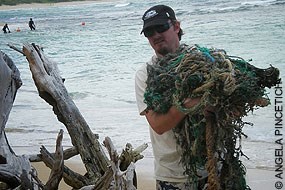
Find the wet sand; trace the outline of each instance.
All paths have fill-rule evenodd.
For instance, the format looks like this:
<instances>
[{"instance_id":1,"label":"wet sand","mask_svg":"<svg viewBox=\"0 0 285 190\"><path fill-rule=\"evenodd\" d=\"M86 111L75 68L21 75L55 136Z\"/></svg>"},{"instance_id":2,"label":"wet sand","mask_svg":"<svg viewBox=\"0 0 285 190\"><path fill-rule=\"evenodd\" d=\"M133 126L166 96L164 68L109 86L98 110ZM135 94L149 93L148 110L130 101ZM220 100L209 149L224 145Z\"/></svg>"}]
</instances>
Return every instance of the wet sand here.
<instances>
[{"instance_id":1,"label":"wet sand","mask_svg":"<svg viewBox=\"0 0 285 190\"><path fill-rule=\"evenodd\" d=\"M256 190L265 189L263 190L275 189L275 184L278 180L275 176L276 172L272 170L260 169L247 169L247 174L246 179L248 184L252 190ZM138 190L155 190L155 182L153 170L153 158L144 158L138 161L135 165L136 165L136 169L138 182ZM36 168L38 172L39 178L45 182L48 178L50 170L42 163L32 163ZM72 169L72 170L77 172L84 175L85 170L83 164L78 161L66 161L66 165ZM71 190L71 187L65 184L62 179L59 189L64 190Z\"/></svg>"}]
</instances>

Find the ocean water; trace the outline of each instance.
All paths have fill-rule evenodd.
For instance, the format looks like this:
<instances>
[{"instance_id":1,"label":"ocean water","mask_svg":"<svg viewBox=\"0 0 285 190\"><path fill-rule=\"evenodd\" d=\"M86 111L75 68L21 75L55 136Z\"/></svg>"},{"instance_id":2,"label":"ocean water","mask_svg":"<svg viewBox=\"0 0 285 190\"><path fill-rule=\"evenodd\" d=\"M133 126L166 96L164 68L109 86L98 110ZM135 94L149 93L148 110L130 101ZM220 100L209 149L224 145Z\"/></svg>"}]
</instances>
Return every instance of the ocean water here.
<instances>
[{"instance_id":1,"label":"ocean water","mask_svg":"<svg viewBox=\"0 0 285 190\"><path fill-rule=\"evenodd\" d=\"M0 10L0 24L8 23L12 34L0 34L0 49L13 59L21 73L23 84L18 93L6 127L6 132L9 142L16 154L38 154L41 145L46 146L50 151L54 150L55 140L60 129L64 130L63 146L66 148L71 146L70 138L66 129L56 118L50 106L38 96L27 62L23 56L5 45L9 43L21 48L23 43L35 43L43 47L46 55L52 60L57 63L62 76L65 80L65 86L93 132L99 134L100 142L109 135L119 152L128 141L135 147L147 142L150 146L143 154L147 157L152 157L152 153L147 123L144 117L139 116L135 100L134 83L135 71L152 56L153 52L144 36L140 34L142 26L141 17L146 9L154 5L153 1L147 0L121 0L123 1L89 2L77 5L56 6L52 4L44 8L37 8L33 7L21 9L5 10ZM174 8L185 34L182 38L182 42L190 45L197 44L204 46L225 49L229 55L239 56L247 60L252 59L252 64L261 68L266 68L272 65L280 69L282 79L285 79L285 52L285 0L196 0L190 1L180 0L168 1L156 1L156 4L166 4ZM244 128L244 133L248 135L242 142L244 152L251 160L242 159L246 167L274 169L274 151L276 138L274 134L274 89L267 89L268 95L272 100L272 105L255 111L243 120L255 123ZM30 31L27 24L30 17L34 19L36 26L36 31ZM21 32L16 32L16 28L20 28Z\"/></svg>"}]
</instances>

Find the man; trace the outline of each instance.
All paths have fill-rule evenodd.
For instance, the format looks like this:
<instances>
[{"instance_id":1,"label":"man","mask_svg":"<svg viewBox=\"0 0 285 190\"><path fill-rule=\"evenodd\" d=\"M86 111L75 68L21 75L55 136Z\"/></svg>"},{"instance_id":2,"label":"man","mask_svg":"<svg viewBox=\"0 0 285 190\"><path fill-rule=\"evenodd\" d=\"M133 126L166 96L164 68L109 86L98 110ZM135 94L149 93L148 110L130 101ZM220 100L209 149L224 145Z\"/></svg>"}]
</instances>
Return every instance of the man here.
<instances>
[{"instance_id":1,"label":"man","mask_svg":"<svg viewBox=\"0 0 285 190\"><path fill-rule=\"evenodd\" d=\"M2 29L4 33L7 33L7 30L10 34L10 30L7 23L6 23Z\"/></svg>"},{"instance_id":2,"label":"man","mask_svg":"<svg viewBox=\"0 0 285 190\"><path fill-rule=\"evenodd\" d=\"M32 17L31 19L30 17L29 26L31 30L35 30L35 25L33 19L32 21Z\"/></svg>"},{"instance_id":3,"label":"man","mask_svg":"<svg viewBox=\"0 0 285 190\"><path fill-rule=\"evenodd\" d=\"M183 32L180 26L180 22L176 19L175 12L169 6L161 5L153 6L145 12L142 18L143 22L143 28L141 32L148 40L155 53L149 62L145 64L136 72L135 81L136 98L140 115L144 115L146 118L150 126L150 136L152 144L155 161L155 171L156 185L158 190L177 189L182 190L186 190L194 189L195 185L187 182L187 177L184 173L185 170L180 162L181 157L181 153L175 139L174 132L171 130L175 127L185 118L185 114L181 112L173 106L169 110L166 114L161 114L157 113L152 110L148 110L147 106L144 102L144 94L146 86L147 75L146 64L156 64L159 58L162 58L169 53L173 53L177 51L180 45L180 42ZM189 108L197 104L200 99L189 99L185 102L185 106Z\"/></svg>"}]
</instances>

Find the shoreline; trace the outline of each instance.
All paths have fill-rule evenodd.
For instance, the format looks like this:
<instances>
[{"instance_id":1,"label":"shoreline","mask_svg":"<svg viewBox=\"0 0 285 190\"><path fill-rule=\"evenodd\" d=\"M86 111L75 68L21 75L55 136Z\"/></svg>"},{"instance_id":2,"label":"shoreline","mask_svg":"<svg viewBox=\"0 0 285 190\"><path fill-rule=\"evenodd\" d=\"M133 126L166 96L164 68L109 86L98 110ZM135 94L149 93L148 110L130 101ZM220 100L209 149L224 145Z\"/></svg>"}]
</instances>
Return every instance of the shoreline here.
<instances>
[{"instance_id":1,"label":"shoreline","mask_svg":"<svg viewBox=\"0 0 285 190\"><path fill-rule=\"evenodd\" d=\"M153 158L144 158L141 160L137 161L137 163L135 163L137 179L138 190L154 190L155 188L155 182L153 172ZM30 164L34 167L36 168L39 179L45 184L49 177L50 171L50 169L42 162L35 162ZM72 159L70 160L66 160L64 164L72 170L82 175L84 175L86 171L84 166L82 162L76 159ZM64 182L63 178L59 185L59 189L64 190L71 190L72 188Z\"/></svg>"},{"instance_id":2,"label":"shoreline","mask_svg":"<svg viewBox=\"0 0 285 190\"><path fill-rule=\"evenodd\" d=\"M74 1L66 2L48 3L34 3L26 4L8 5L1 5L0 7L0 11L5 10L12 10L23 9L40 8L56 7L61 6L68 6L79 5L92 3L107 2L113 2L116 0L84 0L80 1Z\"/></svg>"},{"instance_id":3,"label":"shoreline","mask_svg":"<svg viewBox=\"0 0 285 190\"><path fill-rule=\"evenodd\" d=\"M275 176L275 172L274 170L254 168L247 168L246 180L248 185L252 190L265 189L271 189L275 187L274 184L278 181ZM137 176L138 186L137 190L155 190L155 182L153 168L153 158L149 157L146 157L141 160L138 160L135 164ZM50 169L45 166L43 162L33 163L31 164L36 168L38 173L38 177L45 183L49 176ZM85 171L86 171L82 163L78 160L67 160L64 164L74 171L84 175ZM59 189L64 190L71 190L72 188L64 183L63 179L60 183Z\"/></svg>"}]
</instances>

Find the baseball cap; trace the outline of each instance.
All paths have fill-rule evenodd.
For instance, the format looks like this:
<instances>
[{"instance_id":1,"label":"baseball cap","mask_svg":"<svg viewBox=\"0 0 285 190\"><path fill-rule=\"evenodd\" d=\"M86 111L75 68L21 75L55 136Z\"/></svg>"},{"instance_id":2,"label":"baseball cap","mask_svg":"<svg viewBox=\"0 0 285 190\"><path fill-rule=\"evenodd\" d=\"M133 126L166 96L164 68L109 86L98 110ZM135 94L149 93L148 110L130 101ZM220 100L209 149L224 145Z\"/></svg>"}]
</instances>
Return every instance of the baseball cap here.
<instances>
[{"instance_id":1,"label":"baseball cap","mask_svg":"<svg viewBox=\"0 0 285 190\"><path fill-rule=\"evenodd\" d=\"M151 26L160 25L166 24L170 18L170 20L176 20L175 13L171 7L164 5L157 5L148 9L144 14L142 18L143 22L143 28L141 32L141 34L147 28Z\"/></svg>"}]
</instances>

